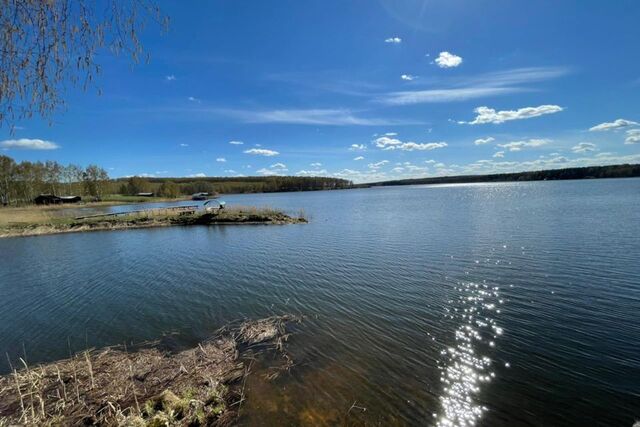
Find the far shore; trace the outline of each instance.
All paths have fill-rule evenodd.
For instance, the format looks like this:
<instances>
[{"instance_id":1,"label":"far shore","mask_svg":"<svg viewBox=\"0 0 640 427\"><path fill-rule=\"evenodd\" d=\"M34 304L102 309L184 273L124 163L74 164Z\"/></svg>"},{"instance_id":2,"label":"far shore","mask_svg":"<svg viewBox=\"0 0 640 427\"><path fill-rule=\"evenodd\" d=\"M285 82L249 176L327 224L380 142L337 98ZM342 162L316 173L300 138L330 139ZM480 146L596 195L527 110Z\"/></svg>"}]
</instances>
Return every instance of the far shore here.
<instances>
[{"instance_id":1,"label":"far shore","mask_svg":"<svg viewBox=\"0 0 640 427\"><path fill-rule=\"evenodd\" d=\"M291 224L307 222L303 214L297 217L292 217L280 211L268 208L241 207L224 209L214 212L208 212L200 209L171 211L170 209L161 209L141 211L116 216L102 215L80 218L76 218L69 216L50 216L51 211L37 207L27 207L25 208L10 208L0 209L0 238L43 235L64 233L107 230L111 231L129 229L175 226L210 225L246 225L269 224Z\"/></svg>"}]
</instances>

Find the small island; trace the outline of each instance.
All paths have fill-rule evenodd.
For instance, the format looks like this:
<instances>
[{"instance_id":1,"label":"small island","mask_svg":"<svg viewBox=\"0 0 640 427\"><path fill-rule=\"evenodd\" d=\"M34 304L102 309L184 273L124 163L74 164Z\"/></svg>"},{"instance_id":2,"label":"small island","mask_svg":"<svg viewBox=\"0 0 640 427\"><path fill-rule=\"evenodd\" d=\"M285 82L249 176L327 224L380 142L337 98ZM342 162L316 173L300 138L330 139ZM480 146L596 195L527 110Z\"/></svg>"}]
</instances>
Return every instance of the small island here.
<instances>
[{"instance_id":1,"label":"small island","mask_svg":"<svg viewBox=\"0 0 640 427\"><path fill-rule=\"evenodd\" d=\"M4 221L0 221L0 238L90 231L131 229L173 226L215 225L286 224L307 223L302 211L296 218L281 211L269 208L241 207L207 209L195 206L181 206L114 213L99 214L77 217L66 216L62 215L56 216L47 215L46 210L34 208L20 209L10 213L9 208L4 211Z\"/></svg>"}]
</instances>

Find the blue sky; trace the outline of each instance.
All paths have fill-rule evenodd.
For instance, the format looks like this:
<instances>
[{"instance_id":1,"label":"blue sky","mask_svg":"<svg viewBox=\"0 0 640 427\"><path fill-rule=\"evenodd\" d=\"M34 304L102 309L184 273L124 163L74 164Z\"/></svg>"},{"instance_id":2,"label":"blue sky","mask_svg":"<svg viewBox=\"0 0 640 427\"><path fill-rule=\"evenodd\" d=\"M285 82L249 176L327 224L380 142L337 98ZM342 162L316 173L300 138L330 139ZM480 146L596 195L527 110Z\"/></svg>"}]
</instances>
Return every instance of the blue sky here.
<instances>
[{"instance_id":1,"label":"blue sky","mask_svg":"<svg viewBox=\"0 0 640 427\"><path fill-rule=\"evenodd\" d=\"M97 83L102 92L69 90L67 110L56 114L52 125L38 119L22 122L12 136L6 128L0 129L0 148L17 160L57 160L64 163L97 163L108 169L110 176L151 175L155 176L316 175L338 176L359 182L437 175L502 172L575 166L640 162L640 60L638 53L640 3L632 1L498 1L462 0L293 1L229 1L159 2L164 12L171 17L171 28L165 35L151 25L141 36L152 62L131 67L130 60L103 52L98 59L104 70Z\"/></svg>"}]
</instances>

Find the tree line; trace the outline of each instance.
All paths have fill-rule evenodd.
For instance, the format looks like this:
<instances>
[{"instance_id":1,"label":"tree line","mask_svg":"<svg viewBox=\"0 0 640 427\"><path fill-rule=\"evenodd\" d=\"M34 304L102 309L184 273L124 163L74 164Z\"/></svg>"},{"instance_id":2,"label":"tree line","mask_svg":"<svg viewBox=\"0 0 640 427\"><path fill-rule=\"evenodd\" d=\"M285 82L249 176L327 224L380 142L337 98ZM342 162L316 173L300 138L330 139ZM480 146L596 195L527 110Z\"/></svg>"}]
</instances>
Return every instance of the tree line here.
<instances>
[{"instance_id":1,"label":"tree line","mask_svg":"<svg viewBox=\"0 0 640 427\"><path fill-rule=\"evenodd\" d=\"M597 166L569 168L559 169L483 175L465 175L396 180L385 181L367 184L356 185L356 187L384 186L395 185L437 184L460 183L491 182L528 181L553 180L588 179L601 178L617 178L640 177L640 164L623 164L619 165Z\"/></svg>"},{"instance_id":2,"label":"tree line","mask_svg":"<svg viewBox=\"0 0 640 427\"><path fill-rule=\"evenodd\" d=\"M107 195L137 195L141 193L151 193L155 196L174 198L186 196L201 192L214 194L326 190L348 188L352 186L352 181L337 178L280 176L258 177L147 178L135 176L126 178L110 179L106 170L94 164L84 167L73 164L64 165L55 161L33 162L27 161L17 162L9 156L0 155L0 204L7 205L30 204L39 194L50 194L58 196L80 196L96 201Z\"/></svg>"},{"instance_id":3,"label":"tree line","mask_svg":"<svg viewBox=\"0 0 640 427\"><path fill-rule=\"evenodd\" d=\"M20 204L27 204L32 202L36 196L42 194L90 196L95 198L99 198L106 193L109 176L104 169L96 165L91 165L84 167L73 164L64 165L54 161L37 162L23 161L18 163L10 157L0 154L0 201L1 205Z\"/></svg>"}]
</instances>

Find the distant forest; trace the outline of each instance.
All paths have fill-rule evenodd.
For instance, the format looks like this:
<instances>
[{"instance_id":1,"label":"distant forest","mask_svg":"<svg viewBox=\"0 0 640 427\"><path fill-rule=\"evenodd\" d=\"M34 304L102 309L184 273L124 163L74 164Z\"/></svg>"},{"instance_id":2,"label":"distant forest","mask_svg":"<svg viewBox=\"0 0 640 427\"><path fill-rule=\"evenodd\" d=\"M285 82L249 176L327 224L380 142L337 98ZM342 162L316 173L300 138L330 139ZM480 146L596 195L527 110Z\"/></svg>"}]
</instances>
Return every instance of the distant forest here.
<instances>
[{"instance_id":1,"label":"distant forest","mask_svg":"<svg viewBox=\"0 0 640 427\"><path fill-rule=\"evenodd\" d=\"M640 177L640 164L631 165L627 164L497 174L452 176L396 180L354 185L350 180L326 177L297 177L291 176L160 178L134 177L111 179L106 170L96 165L84 167L77 165L63 165L54 161L36 162L23 161L18 163L8 156L0 155L0 205L16 205L33 203L35 197L41 194L52 194L58 196L82 196L84 200L100 200L103 196L114 195L134 196L143 193L151 193L155 196L170 198L183 197L202 192L212 194L252 193L325 190L399 185L519 181L562 180L575 179Z\"/></svg>"},{"instance_id":2,"label":"distant forest","mask_svg":"<svg viewBox=\"0 0 640 427\"><path fill-rule=\"evenodd\" d=\"M248 193L323 190L350 188L353 182L344 179L321 177L295 177L287 176L249 177L233 177L211 178L206 177L188 178L153 178L135 177L111 179L106 170L96 165L84 167L72 164L64 165L55 161L35 162L24 161L18 162L8 156L0 155L0 205L20 205L32 203L39 194L49 194L57 196L81 196L85 200L98 200L107 195L136 195L140 193L151 193L155 196L170 198L178 198L201 192L212 194L221 193Z\"/></svg>"},{"instance_id":3,"label":"distant forest","mask_svg":"<svg viewBox=\"0 0 640 427\"><path fill-rule=\"evenodd\" d=\"M597 166L523 172L480 175L466 175L408 179L384 181L366 184L358 184L353 187L362 187L429 184L466 183L483 182L537 181L546 180L560 180L583 179L610 178L619 178L640 177L640 164L632 165L628 164L621 165Z\"/></svg>"}]
</instances>

